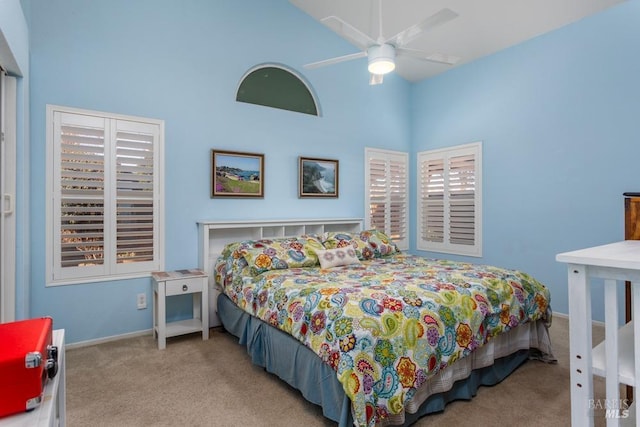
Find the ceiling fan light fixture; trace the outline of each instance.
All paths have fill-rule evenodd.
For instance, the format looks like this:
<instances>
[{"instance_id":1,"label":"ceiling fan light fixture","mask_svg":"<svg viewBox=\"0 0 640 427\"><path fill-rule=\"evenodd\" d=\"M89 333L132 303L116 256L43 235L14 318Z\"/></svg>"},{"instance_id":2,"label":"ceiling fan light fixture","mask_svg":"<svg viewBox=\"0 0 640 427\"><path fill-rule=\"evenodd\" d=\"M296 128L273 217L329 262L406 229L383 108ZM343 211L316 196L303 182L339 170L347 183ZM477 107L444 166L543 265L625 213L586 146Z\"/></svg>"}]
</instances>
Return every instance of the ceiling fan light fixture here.
<instances>
[{"instance_id":1,"label":"ceiling fan light fixture","mask_svg":"<svg viewBox=\"0 0 640 427\"><path fill-rule=\"evenodd\" d=\"M389 73L395 69L395 51L394 47L388 44L381 44L383 45L371 46L368 50L368 70L371 74L382 75Z\"/></svg>"}]
</instances>

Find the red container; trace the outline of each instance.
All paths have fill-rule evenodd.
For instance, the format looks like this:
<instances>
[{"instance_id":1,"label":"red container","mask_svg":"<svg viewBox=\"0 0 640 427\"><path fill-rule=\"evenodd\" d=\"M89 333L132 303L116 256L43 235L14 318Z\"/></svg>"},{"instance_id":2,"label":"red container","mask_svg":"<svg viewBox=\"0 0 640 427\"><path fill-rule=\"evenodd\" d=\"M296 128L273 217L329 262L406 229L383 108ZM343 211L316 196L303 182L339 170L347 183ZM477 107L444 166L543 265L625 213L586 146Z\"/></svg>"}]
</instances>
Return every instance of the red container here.
<instances>
[{"instance_id":1,"label":"red container","mask_svg":"<svg viewBox=\"0 0 640 427\"><path fill-rule=\"evenodd\" d=\"M42 400L44 388L48 379L53 377L57 372L57 348L52 345L52 321L51 317L44 317L0 324L0 417L30 410L36 408Z\"/></svg>"}]
</instances>

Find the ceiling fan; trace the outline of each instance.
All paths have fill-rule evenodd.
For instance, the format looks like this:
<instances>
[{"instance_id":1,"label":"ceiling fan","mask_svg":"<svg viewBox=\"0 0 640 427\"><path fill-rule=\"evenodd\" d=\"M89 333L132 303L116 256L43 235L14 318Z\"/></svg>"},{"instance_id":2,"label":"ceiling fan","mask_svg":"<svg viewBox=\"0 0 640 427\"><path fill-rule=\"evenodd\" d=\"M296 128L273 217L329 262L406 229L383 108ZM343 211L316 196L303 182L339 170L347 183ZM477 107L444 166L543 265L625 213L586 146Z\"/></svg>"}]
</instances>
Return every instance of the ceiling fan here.
<instances>
[{"instance_id":1,"label":"ceiling fan","mask_svg":"<svg viewBox=\"0 0 640 427\"><path fill-rule=\"evenodd\" d=\"M382 1L378 0L378 38L365 34L337 16L330 16L323 18L321 22L361 49L361 52L336 57L304 65L308 70L368 56L368 70L370 74L370 85L383 83L383 75L395 70L395 56L407 56L426 61L449 65L455 64L461 58L440 53L431 54L418 50L404 47L408 44L426 32L455 18L459 15L446 7L425 19L421 22L408 28L389 38L384 37L382 31Z\"/></svg>"}]
</instances>

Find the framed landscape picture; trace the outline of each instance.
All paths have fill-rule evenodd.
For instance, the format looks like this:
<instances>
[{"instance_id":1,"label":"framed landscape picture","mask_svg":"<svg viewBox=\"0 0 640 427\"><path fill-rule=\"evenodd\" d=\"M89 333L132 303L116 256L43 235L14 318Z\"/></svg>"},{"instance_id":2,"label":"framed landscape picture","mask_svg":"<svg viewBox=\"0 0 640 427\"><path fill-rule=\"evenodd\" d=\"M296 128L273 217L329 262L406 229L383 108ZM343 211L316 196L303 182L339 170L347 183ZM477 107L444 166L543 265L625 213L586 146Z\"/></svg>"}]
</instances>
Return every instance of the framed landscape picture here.
<instances>
[{"instance_id":1,"label":"framed landscape picture","mask_svg":"<svg viewBox=\"0 0 640 427\"><path fill-rule=\"evenodd\" d=\"M301 157L299 159L299 198L310 197L330 197L337 198L339 185L339 160L322 159Z\"/></svg>"},{"instance_id":2,"label":"framed landscape picture","mask_svg":"<svg viewBox=\"0 0 640 427\"><path fill-rule=\"evenodd\" d=\"M260 198L264 197L264 154L247 153L217 150L213 149L211 153L212 170L211 197L255 197Z\"/></svg>"}]
</instances>

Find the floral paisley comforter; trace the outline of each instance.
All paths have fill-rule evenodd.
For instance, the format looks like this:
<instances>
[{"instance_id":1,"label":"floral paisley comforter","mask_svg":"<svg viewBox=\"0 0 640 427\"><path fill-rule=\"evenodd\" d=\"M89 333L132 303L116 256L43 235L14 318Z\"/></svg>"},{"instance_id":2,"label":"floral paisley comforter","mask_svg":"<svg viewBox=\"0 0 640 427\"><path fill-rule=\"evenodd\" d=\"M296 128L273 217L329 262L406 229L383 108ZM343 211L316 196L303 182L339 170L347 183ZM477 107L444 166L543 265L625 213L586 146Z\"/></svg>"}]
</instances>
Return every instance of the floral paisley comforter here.
<instances>
[{"instance_id":1,"label":"floral paisley comforter","mask_svg":"<svg viewBox=\"0 0 640 427\"><path fill-rule=\"evenodd\" d=\"M365 261L360 264L323 270L319 267L295 268L272 270L253 275L247 272L225 279L224 292L242 309L298 339L336 370L338 378L350 399L355 423L360 426L383 425L390 414L402 413L405 404L425 381L440 370L463 358L495 336L526 322L534 321L549 315L550 294L547 288L530 276L522 272L483 265L426 259L410 255L397 254ZM224 268L224 263L218 263L218 273Z\"/></svg>"}]
</instances>

